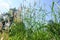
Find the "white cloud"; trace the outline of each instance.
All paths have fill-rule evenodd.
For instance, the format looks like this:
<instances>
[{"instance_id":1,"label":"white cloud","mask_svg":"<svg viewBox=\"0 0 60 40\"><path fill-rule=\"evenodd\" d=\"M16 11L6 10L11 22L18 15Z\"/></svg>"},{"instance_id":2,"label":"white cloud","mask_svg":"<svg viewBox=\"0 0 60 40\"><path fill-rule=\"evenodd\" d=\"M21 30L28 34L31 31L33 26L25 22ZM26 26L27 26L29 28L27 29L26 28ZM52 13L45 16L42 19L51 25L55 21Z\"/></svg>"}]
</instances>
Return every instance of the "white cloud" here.
<instances>
[{"instance_id":1,"label":"white cloud","mask_svg":"<svg viewBox=\"0 0 60 40\"><path fill-rule=\"evenodd\" d=\"M5 0L0 0L0 12L2 12L6 11L10 8L10 4L9 3L11 2L5 2Z\"/></svg>"},{"instance_id":2,"label":"white cloud","mask_svg":"<svg viewBox=\"0 0 60 40\"><path fill-rule=\"evenodd\" d=\"M9 8L9 4L7 3L6 3L2 2L4 3L0 3L0 8L7 9Z\"/></svg>"}]
</instances>

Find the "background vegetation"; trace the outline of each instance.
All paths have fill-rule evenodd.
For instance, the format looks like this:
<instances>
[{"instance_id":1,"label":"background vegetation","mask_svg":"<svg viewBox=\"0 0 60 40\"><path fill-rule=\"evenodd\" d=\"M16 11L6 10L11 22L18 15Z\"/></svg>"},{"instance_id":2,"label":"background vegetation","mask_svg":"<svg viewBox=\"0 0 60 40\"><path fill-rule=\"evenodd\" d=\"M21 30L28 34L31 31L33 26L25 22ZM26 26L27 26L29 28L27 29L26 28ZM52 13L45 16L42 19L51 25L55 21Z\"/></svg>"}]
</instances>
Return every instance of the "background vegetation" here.
<instances>
[{"instance_id":1,"label":"background vegetation","mask_svg":"<svg viewBox=\"0 0 60 40\"><path fill-rule=\"evenodd\" d=\"M21 15L20 16L22 20L22 22L15 22L11 25L11 29L9 33L9 40L60 40L60 20L59 22L60 18L60 13L59 9L60 10L58 6L58 10L57 10L54 9L54 5L57 3L53 2L52 3L51 10L49 13L46 9L42 9L42 7L37 8L33 7L29 6L31 7L27 7L29 8L23 6L21 9L23 9L21 11ZM48 14L49 16L50 14L51 19L49 20L46 19L47 16L49 18ZM36 3L33 5L36 6Z\"/></svg>"}]
</instances>

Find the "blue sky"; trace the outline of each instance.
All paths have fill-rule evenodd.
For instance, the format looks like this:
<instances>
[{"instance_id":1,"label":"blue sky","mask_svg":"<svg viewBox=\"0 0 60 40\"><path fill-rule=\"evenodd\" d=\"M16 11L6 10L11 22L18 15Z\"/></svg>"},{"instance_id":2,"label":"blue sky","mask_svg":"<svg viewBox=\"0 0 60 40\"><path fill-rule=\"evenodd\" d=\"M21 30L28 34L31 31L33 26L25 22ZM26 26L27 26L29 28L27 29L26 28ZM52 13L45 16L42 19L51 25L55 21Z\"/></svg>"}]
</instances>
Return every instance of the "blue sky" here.
<instances>
[{"instance_id":1,"label":"blue sky","mask_svg":"<svg viewBox=\"0 0 60 40\"><path fill-rule=\"evenodd\" d=\"M29 2L33 7L34 1L36 1L37 5L37 7L41 6L46 9L49 10L50 10L50 5L51 7L52 0L25 0L27 1L25 3L24 0L0 0L0 14L2 12L6 12L7 11L11 8L15 8L14 7L18 8L21 4L21 3L25 5L25 6L29 6ZM58 0L57 1L55 0L52 1L56 1L57 3ZM44 7L44 5L45 5L45 6Z\"/></svg>"},{"instance_id":2,"label":"blue sky","mask_svg":"<svg viewBox=\"0 0 60 40\"><path fill-rule=\"evenodd\" d=\"M22 4L24 4L24 6L26 6L29 7L30 4L33 7L35 1L38 4L36 6L37 9L40 5L43 9L46 9L47 11L51 11L51 6L53 1L58 2L59 5L60 5L60 1L59 0L26 0L26 1L25 0L0 0L0 15L1 13L6 12L11 8L17 8L18 9L19 6ZM51 15L49 14L48 17L46 17L47 20L51 19ZM57 9L55 4L55 9ZM59 2L58 1L59 1Z\"/></svg>"}]
</instances>

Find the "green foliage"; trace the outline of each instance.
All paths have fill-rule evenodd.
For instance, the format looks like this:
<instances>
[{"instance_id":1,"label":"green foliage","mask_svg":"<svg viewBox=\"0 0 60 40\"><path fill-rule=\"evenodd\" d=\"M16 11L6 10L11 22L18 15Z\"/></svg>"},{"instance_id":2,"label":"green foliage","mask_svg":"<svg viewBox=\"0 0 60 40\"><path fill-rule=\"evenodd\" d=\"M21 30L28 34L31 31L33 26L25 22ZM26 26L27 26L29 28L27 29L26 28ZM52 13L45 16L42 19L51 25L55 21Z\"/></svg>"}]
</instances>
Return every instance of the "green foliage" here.
<instances>
[{"instance_id":1,"label":"green foliage","mask_svg":"<svg viewBox=\"0 0 60 40\"><path fill-rule=\"evenodd\" d=\"M22 17L22 20L24 21L20 23L14 23L14 25L11 26L11 29L9 34L9 40L60 40L60 23L56 22L59 21L57 20L57 15L55 14L55 11L54 11L54 4L55 4L55 2L52 2L52 8L51 9L52 12L51 12L53 15L50 16L54 16L54 18L48 22L46 21L47 11L42 9L42 7L41 7L37 9L37 8L34 8L35 7L31 8L30 6L29 8L24 8L24 7L22 7L23 8L21 12L22 14L21 15L22 15L21 17ZM36 6L36 4L34 6ZM60 16L59 14L58 16ZM48 23L46 24L46 22ZM23 10L25 10L23 11ZM23 23L23 22L25 22ZM60 13L60 12L59 13ZM37 14L36 13L37 13ZM50 13L49 14L50 14ZM24 15L23 15L24 14ZM58 18L59 19L59 18ZM53 20L54 19L54 20ZM53 21L52 20L53 20ZM57 20L57 21L56 21ZM25 23L26 22L26 23Z\"/></svg>"},{"instance_id":2,"label":"green foliage","mask_svg":"<svg viewBox=\"0 0 60 40\"><path fill-rule=\"evenodd\" d=\"M20 38L23 39L23 36L21 35L24 35L24 30L25 32L24 25L21 21L21 23L15 23L15 24L11 26L11 31L10 29L9 38L10 36L9 40L19 40ZM22 37L21 38L21 36L22 36Z\"/></svg>"},{"instance_id":3,"label":"green foliage","mask_svg":"<svg viewBox=\"0 0 60 40\"><path fill-rule=\"evenodd\" d=\"M9 39L10 40L59 40L60 39L59 34L60 36L60 30L59 32L60 26L59 28L60 24L54 23L51 25L50 24L46 25L41 25L43 26L38 29L34 31L33 28L31 28L27 30L26 30L24 25L21 21L21 23L14 23L16 24L11 26L11 30L9 36L10 34Z\"/></svg>"},{"instance_id":4,"label":"green foliage","mask_svg":"<svg viewBox=\"0 0 60 40\"><path fill-rule=\"evenodd\" d=\"M55 2L52 2L52 9L51 7L52 11L53 13L54 11L54 6Z\"/></svg>"},{"instance_id":5,"label":"green foliage","mask_svg":"<svg viewBox=\"0 0 60 40\"><path fill-rule=\"evenodd\" d=\"M57 34L55 35L60 35L60 24L58 23L54 23L50 25L49 23L50 29L50 30L54 35Z\"/></svg>"}]
</instances>

